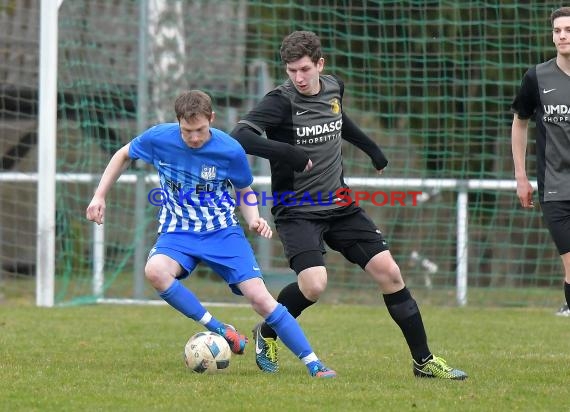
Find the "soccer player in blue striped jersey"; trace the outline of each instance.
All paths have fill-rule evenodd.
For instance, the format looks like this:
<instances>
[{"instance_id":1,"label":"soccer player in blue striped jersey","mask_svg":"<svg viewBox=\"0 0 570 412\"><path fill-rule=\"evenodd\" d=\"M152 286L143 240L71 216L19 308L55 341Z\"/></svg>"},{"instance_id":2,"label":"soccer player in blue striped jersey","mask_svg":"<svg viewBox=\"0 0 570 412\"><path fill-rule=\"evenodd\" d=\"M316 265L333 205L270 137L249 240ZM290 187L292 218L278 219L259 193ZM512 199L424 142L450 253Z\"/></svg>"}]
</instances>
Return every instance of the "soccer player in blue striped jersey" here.
<instances>
[{"instance_id":1,"label":"soccer player in blue striped jersey","mask_svg":"<svg viewBox=\"0 0 570 412\"><path fill-rule=\"evenodd\" d=\"M253 179L244 149L229 135L210 126L215 117L210 97L201 90L192 90L179 95L174 106L178 123L163 123L150 128L117 151L108 164L86 212L87 219L102 225L104 221L107 194L112 186L133 159L140 159L155 166L159 175L163 204L158 214L159 236L149 255L145 268L145 276L163 299L182 314L200 323L209 330L224 336L234 353L243 354L248 339L232 327L213 317L192 291L184 286L181 280L189 276L199 262L203 262L226 281L233 293L245 296L255 310L277 333L286 346L306 365L311 376L327 378L336 376L335 371L327 368L315 354L298 323L285 307L275 300L264 284L261 271L235 213L236 200L231 192L242 198L252 191L251 186ZM239 207L249 229L266 238L271 238L272 230L266 220L259 216L257 202L250 199L239 203Z\"/></svg>"}]
</instances>

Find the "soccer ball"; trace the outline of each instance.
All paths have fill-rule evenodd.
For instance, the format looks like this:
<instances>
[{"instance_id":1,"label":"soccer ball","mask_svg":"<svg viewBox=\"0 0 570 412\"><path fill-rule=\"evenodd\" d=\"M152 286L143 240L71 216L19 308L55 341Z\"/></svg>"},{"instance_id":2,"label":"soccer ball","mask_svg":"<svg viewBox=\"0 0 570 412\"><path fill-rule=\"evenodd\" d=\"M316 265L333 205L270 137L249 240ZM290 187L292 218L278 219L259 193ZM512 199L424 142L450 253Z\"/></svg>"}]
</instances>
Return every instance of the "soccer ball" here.
<instances>
[{"instance_id":1,"label":"soccer ball","mask_svg":"<svg viewBox=\"0 0 570 412\"><path fill-rule=\"evenodd\" d=\"M229 366L231 355L231 351L228 343L220 334L208 331L200 332L192 336L185 345L184 355L186 366L195 372L200 373L216 373L225 370Z\"/></svg>"}]
</instances>

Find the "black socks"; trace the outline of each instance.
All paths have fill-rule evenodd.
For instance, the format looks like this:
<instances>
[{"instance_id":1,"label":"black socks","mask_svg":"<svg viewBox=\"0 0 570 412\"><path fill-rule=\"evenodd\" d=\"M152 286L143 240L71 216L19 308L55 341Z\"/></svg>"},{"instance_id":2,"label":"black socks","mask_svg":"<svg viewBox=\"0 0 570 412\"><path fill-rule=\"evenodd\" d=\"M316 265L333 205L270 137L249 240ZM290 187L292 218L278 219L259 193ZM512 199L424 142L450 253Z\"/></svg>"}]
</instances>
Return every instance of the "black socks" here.
<instances>
[{"instance_id":1,"label":"black socks","mask_svg":"<svg viewBox=\"0 0 570 412\"><path fill-rule=\"evenodd\" d=\"M408 345L413 358L418 364L423 364L432 356L427 344L427 338L420 312L415 300L412 297L408 289L405 287L401 290L391 294L383 295L389 314L401 329Z\"/></svg>"},{"instance_id":2,"label":"black socks","mask_svg":"<svg viewBox=\"0 0 570 412\"><path fill-rule=\"evenodd\" d=\"M413 358L418 364L422 364L429 360L432 356L427 343L427 338L422 318L415 300L412 297L408 289L404 287L403 289L395 293L383 295L383 297L389 313L392 318L400 328L410 349ZM279 294L277 301L286 307L293 317L296 318L302 313L302 311L315 303L307 299L300 290L296 281L283 288ZM261 336L276 339L277 335L273 329L264 322L261 328ZM565 284L565 292L568 300L570 296L570 285Z\"/></svg>"}]
</instances>

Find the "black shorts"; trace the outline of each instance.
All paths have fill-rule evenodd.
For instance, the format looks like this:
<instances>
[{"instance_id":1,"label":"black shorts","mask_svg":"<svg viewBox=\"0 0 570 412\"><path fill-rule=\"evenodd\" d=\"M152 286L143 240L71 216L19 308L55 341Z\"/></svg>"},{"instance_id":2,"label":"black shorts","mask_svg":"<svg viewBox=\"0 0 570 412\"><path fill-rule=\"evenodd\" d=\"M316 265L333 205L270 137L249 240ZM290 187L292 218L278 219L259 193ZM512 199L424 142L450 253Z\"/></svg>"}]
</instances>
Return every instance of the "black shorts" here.
<instances>
[{"instance_id":1,"label":"black shorts","mask_svg":"<svg viewBox=\"0 0 570 412\"><path fill-rule=\"evenodd\" d=\"M324 266L324 261L322 257L326 252L325 243L332 249L341 253L350 262L358 264L363 268L374 255L389 249L388 245L381 232L363 210L352 205L346 208L329 211L324 214L293 214L282 216L275 220L276 228L284 248L285 254L292 269L298 271L290 264L293 258L306 252L320 252L311 255L313 262L307 262L306 267L319 266Z\"/></svg>"},{"instance_id":2,"label":"black shorts","mask_svg":"<svg viewBox=\"0 0 570 412\"><path fill-rule=\"evenodd\" d=\"M570 252L570 201L552 201L541 203L542 212L544 221L558 250L560 255Z\"/></svg>"}]
</instances>

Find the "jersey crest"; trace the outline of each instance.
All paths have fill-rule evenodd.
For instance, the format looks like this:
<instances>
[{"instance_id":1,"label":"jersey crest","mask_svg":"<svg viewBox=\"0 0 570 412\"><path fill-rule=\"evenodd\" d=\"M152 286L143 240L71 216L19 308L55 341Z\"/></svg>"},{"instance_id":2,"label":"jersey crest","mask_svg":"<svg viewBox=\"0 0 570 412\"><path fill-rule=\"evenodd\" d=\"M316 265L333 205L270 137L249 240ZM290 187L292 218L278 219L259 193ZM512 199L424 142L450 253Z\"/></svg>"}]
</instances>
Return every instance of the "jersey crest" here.
<instances>
[{"instance_id":1,"label":"jersey crest","mask_svg":"<svg viewBox=\"0 0 570 412\"><path fill-rule=\"evenodd\" d=\"M200 175L202 179L207 180L214 180L216 177L216 167L214 166L204 165L204 163L201 167L201 171Z\"/></svg>"},{"instance_id":2,"label":"jersey crest","mask_svg":"<svg viewBox=\"0 0 570 412\"><path fill-rule=\"evenodd\" d=\"M331 99L329 103L330 103L331 107L331 112L336 115L340 113L340 103L338 99L336 98L332 98L334 99Z\"/></svg>"}]
</instances>

